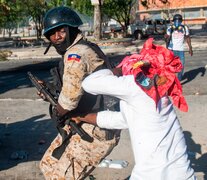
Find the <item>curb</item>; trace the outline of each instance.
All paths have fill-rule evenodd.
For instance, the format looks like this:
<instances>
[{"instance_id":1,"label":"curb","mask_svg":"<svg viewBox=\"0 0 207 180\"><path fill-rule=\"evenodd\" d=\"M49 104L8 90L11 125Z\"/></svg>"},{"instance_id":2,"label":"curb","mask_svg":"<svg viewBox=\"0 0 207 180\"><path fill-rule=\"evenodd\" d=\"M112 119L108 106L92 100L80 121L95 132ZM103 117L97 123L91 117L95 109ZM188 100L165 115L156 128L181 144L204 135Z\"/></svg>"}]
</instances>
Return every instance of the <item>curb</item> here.
<instances>
[{"instance_id":1,"label":"curb","mask_svg":"<svg viewBox=\"0 0 207 180\"><path fill-rule=\"evenodd\" d=\"M95 42L103 51L106 55L110 55L110 54L114 55L135 53L139 51L143 46L143 44L146 40L137 41L139 40L134 41L132 38L125 38L127 39L108 40L99 42ZM60 58L60 56L56 53L55 49L51 49L49 53L46 55L44 55L44 51L46 47L28 47L30 48L10 49L13 53L10 57L6 58L9 60L14 60L33 59L31 60L38 59L45 59ZM198 38L196 37L191 39L193 50L196 51L201 51L206 50L207 46L207 42L203 36ZM165 46L165 42L162 40L155 40L154 44ZM188 51L188 47L186 46L184 51Z\"/></svg>"}]
</instances>

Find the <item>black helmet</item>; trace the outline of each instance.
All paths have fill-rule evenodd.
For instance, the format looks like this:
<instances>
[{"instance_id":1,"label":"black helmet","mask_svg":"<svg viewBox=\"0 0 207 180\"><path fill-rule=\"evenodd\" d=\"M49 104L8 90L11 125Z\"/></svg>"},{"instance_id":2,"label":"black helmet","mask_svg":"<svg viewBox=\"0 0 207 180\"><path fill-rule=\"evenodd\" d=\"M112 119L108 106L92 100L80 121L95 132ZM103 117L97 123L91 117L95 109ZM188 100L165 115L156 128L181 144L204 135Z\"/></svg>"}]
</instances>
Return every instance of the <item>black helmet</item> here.
<instances>
[{"instance_id":1,"label":"black helmet","mask_svg":"<svg viewBox=\"0 0 207 180\"><path fill-rule=\"evenodd\" d=\"M181 22L183 21L182 15L178 14L175 14L173 17L173 21L177 20Z\"/></svg>"},{"instance_id":2,"label":"black helmet","mask_svg":"<svg viewBox=\"0 0 207 180\"><path fill-rule=\"evenodd\" d=\"M55 28L60 26L67 25L73 27L77 27L83 24L82 21L76 12L71 9L67 7L62 6L60 7L56 7L52 9L49 10L46 14L44 18L44 35L49 31Z\"/></svg>"}]
</instances>

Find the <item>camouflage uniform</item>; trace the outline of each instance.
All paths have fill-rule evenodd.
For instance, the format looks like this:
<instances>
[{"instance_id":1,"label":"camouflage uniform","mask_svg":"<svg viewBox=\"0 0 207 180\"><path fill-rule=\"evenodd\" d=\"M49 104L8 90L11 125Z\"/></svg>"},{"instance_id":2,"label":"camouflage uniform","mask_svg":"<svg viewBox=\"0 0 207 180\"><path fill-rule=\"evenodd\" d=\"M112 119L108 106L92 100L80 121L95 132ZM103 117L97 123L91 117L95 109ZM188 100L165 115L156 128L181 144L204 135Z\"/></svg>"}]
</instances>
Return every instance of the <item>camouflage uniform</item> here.
<instances>
[{"instance_id":1,"label":"camouflage uniform","mask_svg":"<svg viewBox=\"0 0 207 180\"><path fill-rule=\"evenodd\" d=\"M84 123L82 127L86 132L94 138L94 140L92 143L82 140L78 134L73 135L70 139L70 141L60 159L59 160L53 157L52 154L53 150L57 147L62 143L62 138L59 134L54 140L51 145L46 152L42 159L40 163L40 168L44 175L45 179L50 180L78 179L82 179L90 173L99 162L106 156L107 156L118 142L119 137L114 135L110 140L107 140L106 130L100 129L99 127L89 124ZM104 55L100 49L96 50L89 44L78 43L83 40L82 34L79 34L72 45L68 49L64 56L64 66L63 81L63 85L58 101L63 108L68 110L72 110L76 108L81 97L83 93L81 86L82 81L84 77L91 73L98 67L104 63Z\"/></svg>"}]
</instances>

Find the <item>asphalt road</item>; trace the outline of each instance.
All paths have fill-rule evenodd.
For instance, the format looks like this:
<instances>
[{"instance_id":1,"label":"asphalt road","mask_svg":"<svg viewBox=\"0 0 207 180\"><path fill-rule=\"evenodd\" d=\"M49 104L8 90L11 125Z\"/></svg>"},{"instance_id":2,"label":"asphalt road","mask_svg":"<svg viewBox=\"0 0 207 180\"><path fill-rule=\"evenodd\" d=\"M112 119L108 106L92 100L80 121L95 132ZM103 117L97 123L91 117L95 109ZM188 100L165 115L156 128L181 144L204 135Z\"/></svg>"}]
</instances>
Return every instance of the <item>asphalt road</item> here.
<instances>
[{"instance_id":1,"label":"asphalt road","mask_svg":"<svg viewBox=\"0 0 207 180\"><path fill-rule=\"evenodd\" d=\"M39 180L43 179L41 172L39 171L38 164L44 152L57 133L52 122L49 117L48 112L48 104L40 99L36 94L36 90L31 84L27 75L27 71L31 71L39 77L50 81L48 69L58 64L58 59L50 60L45 60L33 59L31 60L0 62L0 110L1 114L0 119L0 180L20 179L35 180ZM191 58L186 51L186 63L184 80L182 81L184 94L189 105L189 113L177 112L186 137L187 142L192 163L199 180L207 179L207 138L206 134L207 124L205 113L207 109L207 77L206 73L207 57L207 52L203 50L196 50ZM124 130L122 134L120 143L107 158L115 160L125 160L129 163L127 167L122 169L104 168L98 168L91 174L98 180L123 180L129 176L133 166L133 155L131 149L128 131ZM111 57L116 62L124 56L114 53ZM16 153L19 153L21 156L17 158Z\"/></svg>"}]
</instances>

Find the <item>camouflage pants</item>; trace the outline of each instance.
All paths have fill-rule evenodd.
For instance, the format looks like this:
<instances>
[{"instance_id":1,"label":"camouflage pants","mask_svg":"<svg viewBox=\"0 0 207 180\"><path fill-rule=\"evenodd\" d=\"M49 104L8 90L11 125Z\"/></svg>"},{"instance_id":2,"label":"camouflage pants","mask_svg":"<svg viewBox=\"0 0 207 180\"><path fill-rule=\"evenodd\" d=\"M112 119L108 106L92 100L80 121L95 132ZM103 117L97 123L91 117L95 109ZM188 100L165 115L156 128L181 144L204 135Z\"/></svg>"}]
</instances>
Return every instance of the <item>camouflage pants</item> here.
<instances>
[{"instance_id":1,"label":"camouflage pants","mask_svg":"<svg viewBox=\"0 0 207 180\"><path fill-rule=\"evenodd\" d=\"M82 128L90 135L94 138L94 141L91 143L85 141L81 139L79 135L76 134L72 136L69 143L64 152L59 160L53 157L52 154L53 150L60 145L62 141L62 136L58 135L51 144L51 145L47 150L42 159L40 163L40 168L43 173L46 180L77 180L82 179L97 166L100 161L111 152L113 148L117 145L119 139L115 137L111 140L106 141L105 139L106 135L104 130L100 130L100 128L94 126L89 124L83 124Z\"/></svg>"}]
</instances>

